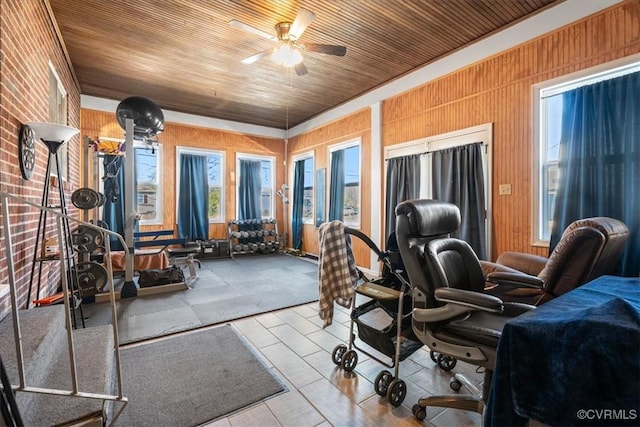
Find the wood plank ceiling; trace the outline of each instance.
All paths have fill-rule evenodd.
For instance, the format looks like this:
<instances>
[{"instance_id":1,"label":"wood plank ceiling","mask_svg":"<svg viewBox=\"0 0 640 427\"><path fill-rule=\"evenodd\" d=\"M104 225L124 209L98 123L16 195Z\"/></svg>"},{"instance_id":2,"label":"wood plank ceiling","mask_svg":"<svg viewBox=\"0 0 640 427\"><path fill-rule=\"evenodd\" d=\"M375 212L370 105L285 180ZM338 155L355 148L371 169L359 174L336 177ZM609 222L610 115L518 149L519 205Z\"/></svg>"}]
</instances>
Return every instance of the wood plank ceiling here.
<instances>
[{"instance_id":1,"label":"wood plank ceiling","mask_svg":"<svg viewBox=\"0 0 640 427\"><path fill-rule=\"evenodd\" d=\"M340 104L555 4L560 0L341 0L262 1L258 0L49 0L71 60L83 94L117 100L136 95L150 98L163 109L283 129L290 128ZM293 21L301 7L311 11L317 15L300 38L300 42L345 45L347 54L341 57L309 52L302 53L308 74L299 76L289 68L277 65L267 57L251 65L241 63L242 59L277 45L277 43L231 26L228 21L237 20L274 35L277 22Z\"/></svg>"}]
</instances>

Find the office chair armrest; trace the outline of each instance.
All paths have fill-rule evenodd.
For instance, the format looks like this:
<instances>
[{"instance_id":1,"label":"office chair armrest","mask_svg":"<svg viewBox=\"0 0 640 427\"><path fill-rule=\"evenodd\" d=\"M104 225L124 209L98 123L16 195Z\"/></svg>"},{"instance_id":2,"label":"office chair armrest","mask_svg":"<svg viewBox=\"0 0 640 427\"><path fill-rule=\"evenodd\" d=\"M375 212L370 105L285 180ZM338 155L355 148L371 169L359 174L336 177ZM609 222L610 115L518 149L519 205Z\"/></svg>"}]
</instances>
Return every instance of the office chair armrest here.
<instances>
[{"instance_id":1,"label":"office chair armrest","mask_svg":"<svg viewBox=\"0 0 640 427\"><path fill-rule=\"evenodd\" d=\"M513 272L496 271L487 275L487 281L502 286L513 288L528 288L541 289L545 283L540 278L523 273Z\"/></svg>"},{"instance_id":2,"label":"office chair armrest","mask_svg":"<svg viewBox=\"0 0 640 427\"><path fill-rule=\"evenodd\" d=\"M503 253L497 258L496 263L525 273L529 275L536 276L542 271L548 261L547 257L527 253L513 252L508 251Z\"/></svg>"},{"instance_id":3,"label":"office chair armrest","mask_svg":"<svg viewBox=\"0 0 640 427\"><path fill-rule=\"evenodd\" d=\"M503 310L502 300L494 296L489 295L476 292L450 288L440 288L435 290L435 296L438 301L447 302L444 306L426 309L414 308L412 314L413 318L419 322L437 322L452 319L469 312L471 310L480 310L495 313L501 313Z\"/></svg>"},{"instance_id":4,"label":"office chair armrest","mask_svg":"<svg viewBox=\"0 0 640 427\"><path fill-rule=\"evenodd\" d=\"M435 297L437 301L439 301L462 306L473 309L497 313L501 313L503 310L503 301L499 298L495 296L473 291L451 288L439 288L435 290Z\"/></svg>"}]
</instances>

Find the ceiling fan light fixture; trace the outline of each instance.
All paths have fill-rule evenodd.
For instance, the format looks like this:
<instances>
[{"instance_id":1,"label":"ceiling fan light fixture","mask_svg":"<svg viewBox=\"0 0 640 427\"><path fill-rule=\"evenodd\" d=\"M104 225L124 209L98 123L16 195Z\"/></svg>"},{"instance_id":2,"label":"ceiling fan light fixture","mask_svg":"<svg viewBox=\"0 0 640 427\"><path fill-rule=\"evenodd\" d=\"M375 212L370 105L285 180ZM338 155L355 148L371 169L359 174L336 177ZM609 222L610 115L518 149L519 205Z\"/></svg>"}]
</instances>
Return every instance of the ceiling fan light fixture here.
<instances>
[{"instance_id":1,"label":"ceiling fan light fixture","mask_svg":"<svg viewBox=\"0 0 640 427\"><path fill-rule=\"evenodd\" d=\"M272 61L279 65L289 68L293 67L301 63L303 59L301 54L298 49L287 43L283 43L279 48L275 50L271 57Z\"/></svg>"}]
</instances>

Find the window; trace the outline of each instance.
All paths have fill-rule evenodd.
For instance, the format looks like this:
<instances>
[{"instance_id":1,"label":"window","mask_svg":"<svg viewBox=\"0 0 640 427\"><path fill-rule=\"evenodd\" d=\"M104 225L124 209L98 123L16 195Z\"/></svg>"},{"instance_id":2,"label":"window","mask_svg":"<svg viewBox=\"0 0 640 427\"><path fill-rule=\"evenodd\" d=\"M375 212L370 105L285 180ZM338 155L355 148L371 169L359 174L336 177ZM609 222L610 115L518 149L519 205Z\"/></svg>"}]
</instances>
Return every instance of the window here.
<instances>
[{"instance_id":1,"label":"window","mask_svg":"<svg viewBox=\"0 0 640 427\"><path fill-rule=\"evenodd\" d=\"M560 83L556 81L543 83L537 86L538 118L539 125L538 136L538 153L534 157L537 161L535 172L536 176L535 181L537 185L536 198L535 202L537 206L533 238L534 244L543 245L548 245L550 239L553 222L554 207L559 178L558 167L563 111L563 94L574 89L634 72L640 71L640 63L635 63L620 65L619 63L606 65L595 70L588 70L577 75L565 76Z\"/></svg>"},{"instance_id":2,"label":"window","mask_svg":"<svg viewBox=\"0 0 640 427\"><path fill-rule=\"evenodd\" d=\"M304 184L303 219L303 223L308 224L313 224L314 222L313 191L314 193L314 165L313 158L308 158L304 160Z\"/></svg>"},{"instance_id":3,"label":"window","mask_svg":"<svg viewBox=\"0 0 640 427\"><path fill-rule=\"evenodd\" d=\"M295 163L302 162L303 164L304 175L303 186L302 221L305 224L315 224L314 216L315 218L314 207L314 160L312 156L304 155L296 159L295 158ZM295 189L298 183L294 182L294 187Z\"/></svg>"},{"instance_id":4,"label":"window","mask_svg":"<svg viewBox=\"0 0 640 427\"><path fill-rule=\"evenodd\" d=\"M270 218L274 216L273 203L273 166L272 168L273 161L269 160L261 160L261 210L262 218Z\"/></svg>"},{"instance_id":5,"label":"window","mask_svg":"<svg viewBox=\"0 0 640 427\"><path fill-rule=\"evenodd\" d=\"M341 210L342 216L342 220L346 225L358 228L360 225L360 154L360 142L358 139L355 143L351 142L335 147L330 148L331 156L331 165L335 164L335 157L341 155L343 160L342 165L342 170L335 171L330 170L331 180L342 181L344 187L335 190L341 193L342 199L342 208L335 206L334 209ZM336 200L330 200L330 207L332 203L340 203Z\"/></svg>"},{"instance_id":6,"label":"window","mask_svg":"<svg viewBox=\"0 0 640 427\"><path fill-rule=\"evenodd\" d=\"M52 64L49 62L49 122L56 124L67 125L67 94ZM58 150L58 155L60 170L60 174L59 179L66 180L68 176L68 143L64 143ZM54 175L57 175L54 170Z\"/></svg>"},{"instance_id":7,"label":"window","mask_svg":"<svg viewBox=\"0 0 640 427\"><path fill-rule=\"evenodd\" d=\"M225 221L224 208L224 153L211 150L199 150L179 147L176 165L177 177L180 176L181 155L186 154L205 156L207 160L208 190L208 199L209 205L208 209L209 223L219 223ZM177 190L180 191L179 185L176 185ZM175 200L179 200L178 195Z\"/></svg>"},{"instance_id":8,"label":"window","mask_svg":"<svg viewBox=\"0 0 640 427\"><path fill-rule=\"evenodd\" d=\"M140 224L162 224L163 219L162 210L162 188L161 183L162 169L161 171L162 146L158 144L153 146L134 143L134 160L136 187L136 211L139 216Z\"/></svg>"},{"instance_id":9,"label":"window","mask_svg":"<svg viewBox=\"0 0 640 427\"><path fill-rule=\"evenodd\" d=\"M238 177L236 182L240 182L241 171L240 164L240 160L260 161L260 212L262 218L272 218L275 216L274 203L274 192L275 170L274 165L275 161L274 157L243 155L238 155L236 167ZM238 203L236 203L237 208L238 210ZM237 200L239 200L239 196L237 196Z\"/></svg>"}]
</instances>

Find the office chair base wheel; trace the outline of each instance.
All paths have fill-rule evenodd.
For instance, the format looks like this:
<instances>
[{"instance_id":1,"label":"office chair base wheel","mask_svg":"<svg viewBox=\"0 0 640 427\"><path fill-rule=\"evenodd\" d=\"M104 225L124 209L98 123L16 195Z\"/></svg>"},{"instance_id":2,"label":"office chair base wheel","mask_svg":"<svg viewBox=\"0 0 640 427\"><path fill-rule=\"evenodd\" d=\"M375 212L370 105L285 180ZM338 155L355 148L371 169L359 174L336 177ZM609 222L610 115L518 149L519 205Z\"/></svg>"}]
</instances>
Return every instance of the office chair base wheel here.
<instances>
[{"instance_id":1,"label":"office chair base wheel","mask_svg":"<svg viewBox=\"0 0 640 427\"><path fill-rule=\"evenodd\" d=\"M403 380L395 379L391 381L387 395L388 400L393 406L397 407L401 405L404 400L407 391L406 384Z\"/></svg>"},{"instance_id":2,"label":"office chair base wheel","mask_svg":"<svg viewBox=\"0 0 640 427\"><path fill-rule=\"evenodd\" d=\"M348 350L343 356L341 365L344 370L348 372L350 372L354 370L356 366L358 361L358 357L357 353L353 350Z\"/></svg>"},{"instance_id":3,"label":"office chair base wheel","mask_svg":"<svg viewBox=\"0 0 640 427\"><path fill-rule=\"evenodd\" d=\"M337 366L341 366L343 358L344 353L347 351L347 347L344 345L340 344L334 348L332 355L332 360Z\"/></svg>"},{"instance_id":4,"label":"office chair base wheel","mask_svg":"<svg viewBox=\"0 0 640 427\"><path fill-rule=\"evenodd\" d=\"M435 363L438 363L437 356L438 358L439 353L437 353L432 350L430 352L430 356L431 360Z\"/></svg>"},{"instance_id":5,"label":"office chair base wheel","mask_svg":"<svg viewBox=\"0 0 640 427\"><path fill-rule=\"evenodd\" d=\"M418 421L423 421L426 417L426 408L419 405L420 404L415 404L412 408L412 410L413 414Z\"/></svg>"},{"instance_id":6,"label":"office chair base wheel","mask_svg":"<svg viewBox=\"0 0 640 427\"><path fill-rule=\"evenodd\" d=\"M439 354L437 358L437 363L441 370L446 371L446 372L450 371L455 367L457 363L457 359L453 358L453 357L441 354Z\"/></svg>"},{"instance_id":7,"label":"office chair base wheel","mask_svg":"<svg viewBox=\"0 0 640 427\"><path fill-rule=\"evenodd\" d=\"M450 381L450 388L455 391L459 391L461 389L462 385L462 384L459 380L454 377Z\"/></svg>"},{"instance_id":8,"label":"office chair base wheel","mask_svg":"<svg viewBox=\"0 0 640 427\"><path fill-rule=\"evenodd\" d=\"M393 377L391 373L386 370L382 370L377 376L374 382L374 389L377 394L381 396L386 396L389 389L389 384L393 381Z\"/></svg>"}]
</instances>

